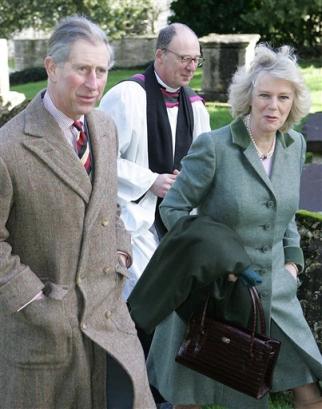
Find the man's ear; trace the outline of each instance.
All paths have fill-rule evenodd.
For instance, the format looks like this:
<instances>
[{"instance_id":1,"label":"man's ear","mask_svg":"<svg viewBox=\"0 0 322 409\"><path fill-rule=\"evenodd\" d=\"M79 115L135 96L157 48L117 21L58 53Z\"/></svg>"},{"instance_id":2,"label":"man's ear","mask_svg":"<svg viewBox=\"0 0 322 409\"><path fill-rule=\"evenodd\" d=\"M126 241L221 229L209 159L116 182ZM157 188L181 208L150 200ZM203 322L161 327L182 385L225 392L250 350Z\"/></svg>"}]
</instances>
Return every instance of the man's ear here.
<instances>
[{"instance_id":1,"label":"man's ear","mask_svg":"<svg viewBox=\"0 0 322 409\"><path fill-rule=\"evenodd\" d=\"M44 60L44 66L46 70L48 78L49 79L53 82L56 82L56 76L57 64L56 64L51 56L46 56Z\"/></svg>"},{"instance_id":2,"label":"man's ear","mask_svg":"<svg viewBox=\"0 0 322 409\"><path fill-rule=\"evenodd\" d=\"M162 62L163 58L162 58L164 53L162 49L157 49L155 53L155 60L159 65Z\"/></svg>"}]
</instances>

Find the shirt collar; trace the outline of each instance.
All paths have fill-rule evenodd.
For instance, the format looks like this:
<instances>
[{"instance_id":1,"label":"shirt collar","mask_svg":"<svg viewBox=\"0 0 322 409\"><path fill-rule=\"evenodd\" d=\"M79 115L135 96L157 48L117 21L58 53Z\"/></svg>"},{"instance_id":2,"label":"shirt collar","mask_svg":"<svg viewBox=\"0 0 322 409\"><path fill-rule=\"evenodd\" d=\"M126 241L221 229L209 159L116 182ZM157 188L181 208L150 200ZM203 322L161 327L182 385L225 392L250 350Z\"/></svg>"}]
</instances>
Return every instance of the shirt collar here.
<instances>
[{"instance_id":1,"label":"shirt collar","mask_svg":"<svg viewBox=\"0 0 322 409\"><path fill-rule=\"evenodd\" d=\"M182 87L174 88L170 87L162 81L160 77L158 75L156 71L154 71L156 78L159 84L165 88L168 92L176 92Z\"/></svg>"},{"instance_id":2,"label":"shirt collar","mask_svg":"<svg viewBox=\"0 0 322 409\"><path fill-rule=\"evenodd\" d=\"M58 110L56 106L54 104L50 96L48 91L46 91L43 98L43 102L46 109L54 118L62 130L65 130L69 128L73 125L74 120L65 115L62 111ZM84 123L84 115L83 115L78 119Z\"/></svg>"}]
</instances>

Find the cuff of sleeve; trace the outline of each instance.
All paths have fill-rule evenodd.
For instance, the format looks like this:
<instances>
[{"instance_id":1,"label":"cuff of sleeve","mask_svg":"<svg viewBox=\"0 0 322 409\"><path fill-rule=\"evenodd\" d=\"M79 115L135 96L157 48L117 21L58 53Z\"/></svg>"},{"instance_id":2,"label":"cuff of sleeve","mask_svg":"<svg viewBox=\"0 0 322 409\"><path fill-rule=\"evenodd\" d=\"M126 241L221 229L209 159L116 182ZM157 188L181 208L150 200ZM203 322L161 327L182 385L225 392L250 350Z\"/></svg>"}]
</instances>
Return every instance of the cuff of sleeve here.
<instances>
[{"instance_id":1,"label":"cuff of sleeve","mask_svg":"<svg viewBox=\"0 0 322 409\"><path fill-rule=\"evenodd\" d=\"M28 268L26 268L1 287L0 288L0 305L4 307L4 311L8 311L11 313L16 312L22 306L27 303L43 289L44 285L40 279Z\"/></svg>"},{"instance_id":2,"label":"cuff of sleeve","mask_svg":"<svg viewBox=\"0 0 322 409\"><path fill-rule=\"evenodd\" d=\"M284 249L285 259L285 263L294 263L297 265L299 273L303 272L304 266L304 258L303 253L301 248L297 247L285 247Z\"/></svg>"},{"instance_id":3,"label":"cuff of sleeve","mask_svg":"<svg viewBox=\"0 0 322 409\"><path fill-rule=\"evenodd\" d=\"M125 256L126 258L126 268L129 268L132 264L132 257L127 253L123 251L118 250L117 253L117 254L121 254Z\"/></svg>"}]
</instances>

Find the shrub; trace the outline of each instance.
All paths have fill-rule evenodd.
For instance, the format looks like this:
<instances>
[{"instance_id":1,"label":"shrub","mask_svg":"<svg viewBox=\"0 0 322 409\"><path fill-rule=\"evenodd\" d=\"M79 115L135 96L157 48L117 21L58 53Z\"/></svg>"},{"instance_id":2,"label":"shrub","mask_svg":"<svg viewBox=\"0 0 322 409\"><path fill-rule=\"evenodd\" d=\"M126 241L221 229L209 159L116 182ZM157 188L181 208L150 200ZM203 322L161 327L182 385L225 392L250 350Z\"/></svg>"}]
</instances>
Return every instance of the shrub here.
<instances>
[{"instance_id":1,"label":"shrub","mask_svg":"<svg viewBox=\"0 0 322 409\"><path fill-rule=\"evenodd\" d=\"M224 34L237 33L257 33L261 35L261 41L267 41L274 46L279 46L283 44L288 44L307 54L319 55L321 51L322 13L322 0L239 0L227 2L227 0L186 0L175 0L170 4L173 14L170 19L172 22L177 21L188 25L200 36L212 33Z\"/></svg>"},{"instance_id":2,"label":"shrub","mask_svg":"<svg viewBox=\"0 0 322 409\"><path fill-rule=\"evenodd\" d=\"M33 67L31 68L27 68L21 71L14 72L10 74L9 78L11 87L13 85L22 84L30 82L42 81L47 79L47 75L46 71L44 67Z\"/></svg>"}]
</instances>

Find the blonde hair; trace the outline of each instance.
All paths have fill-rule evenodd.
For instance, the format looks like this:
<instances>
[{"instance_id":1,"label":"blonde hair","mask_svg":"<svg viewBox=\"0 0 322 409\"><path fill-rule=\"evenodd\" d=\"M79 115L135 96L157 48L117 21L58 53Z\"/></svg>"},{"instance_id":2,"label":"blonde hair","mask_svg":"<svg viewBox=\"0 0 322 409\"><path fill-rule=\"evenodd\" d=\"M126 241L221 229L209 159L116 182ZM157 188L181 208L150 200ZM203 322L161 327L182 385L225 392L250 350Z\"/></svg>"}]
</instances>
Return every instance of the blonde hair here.
<instances>
[{"instance_id":1,"label":"blonde hair","mask_svg":"<svg viewBox=\"0 0 322 409\"><path fill-rule=\"evenodd\" d=\"M231 110L233 117L244 116L250 112L253 89L259 74L265 72L276 78L286 80L290 82L294 89L294 99L291 110L287 119L280 130L284 132L291 128L294 124L299 122L305 116L309 113L311 102L310 94L306 86L298 65L293 49L286 44L275 51L266 44L259 44L255 49L255 56L248 69L246 66L238 68L233 77L229 90L229 97L228 101L231 106Z\"/></svg>"}]
</instances>

